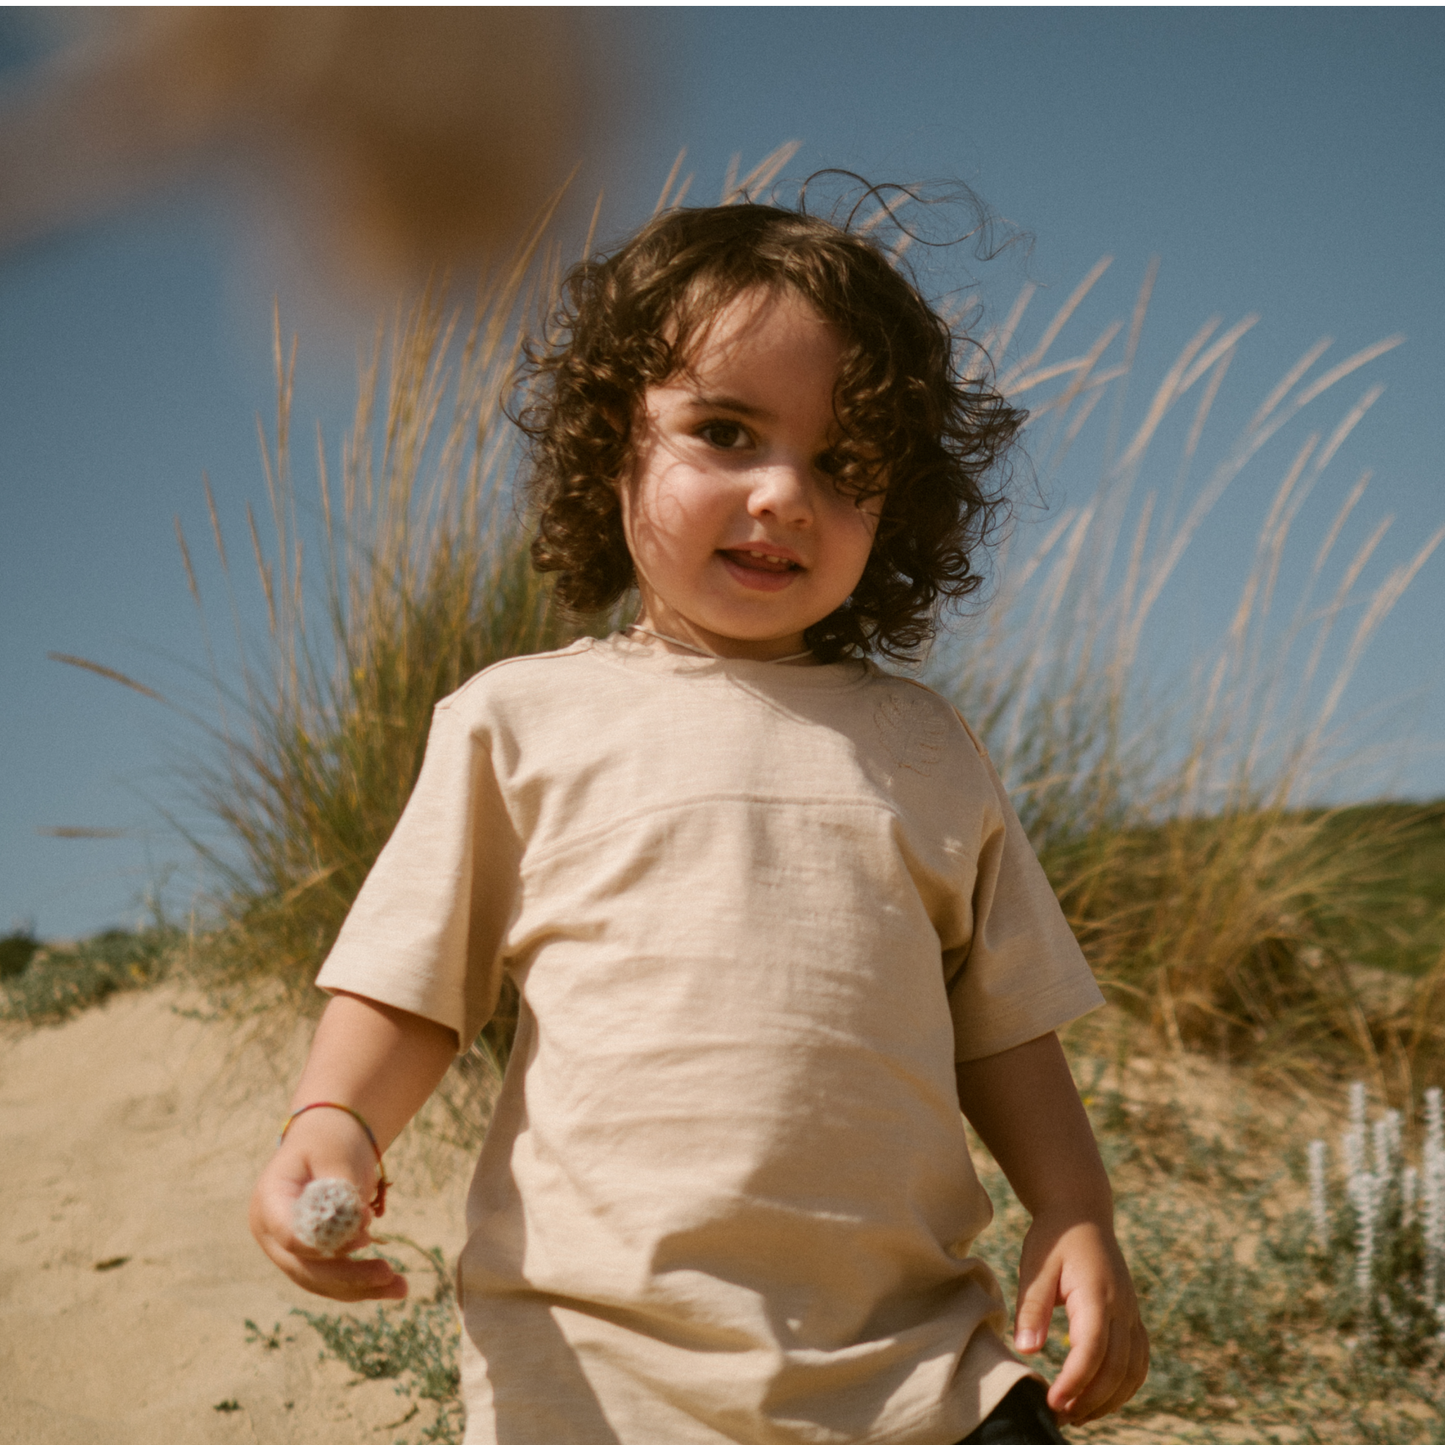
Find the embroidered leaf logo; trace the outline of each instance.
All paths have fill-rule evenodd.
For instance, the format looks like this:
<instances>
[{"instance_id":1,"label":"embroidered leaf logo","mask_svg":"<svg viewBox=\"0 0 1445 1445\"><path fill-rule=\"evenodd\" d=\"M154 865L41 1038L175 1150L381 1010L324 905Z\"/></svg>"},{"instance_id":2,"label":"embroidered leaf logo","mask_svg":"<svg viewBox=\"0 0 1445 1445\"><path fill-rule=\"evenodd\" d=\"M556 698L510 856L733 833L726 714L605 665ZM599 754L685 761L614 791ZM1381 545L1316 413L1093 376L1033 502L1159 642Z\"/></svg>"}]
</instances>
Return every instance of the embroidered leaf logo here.
<instances>
[{"instance_id":1,"label":"embroidered leaf logo","mask_svg":"<svg viewBox=\"0 0 1445 1445\"><path fill-rule=\"evenodd\" d=\"M881 699L875 714L875 722L884 747L897 769L905 768L927 777L942 756L946 727L943 719L926 698L890 691Z\"/></svg>"}]
</instances>

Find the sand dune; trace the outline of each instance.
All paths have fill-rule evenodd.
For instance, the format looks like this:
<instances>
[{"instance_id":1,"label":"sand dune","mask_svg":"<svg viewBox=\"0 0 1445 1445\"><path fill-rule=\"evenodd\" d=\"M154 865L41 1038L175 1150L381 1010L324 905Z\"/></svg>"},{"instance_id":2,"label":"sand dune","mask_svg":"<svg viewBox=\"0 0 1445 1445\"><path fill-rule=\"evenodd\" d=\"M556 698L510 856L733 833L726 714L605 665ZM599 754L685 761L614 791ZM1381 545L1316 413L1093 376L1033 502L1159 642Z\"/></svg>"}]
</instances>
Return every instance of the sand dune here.
<instances>
[{"instance_id":1,"label":"sand dune","mask_svg":"<svg viewBox=\"0 0 1445 1445\"><path fill-rule=\"evenodd\" d=\"M196 997L166 988L121 996L58 1027L7 1030L0 1038L0 1188L8 1195L5 1227L0 1232L0 1441L42 1445L186 1445L190 1442L389 1442L403 1433L415 1438L429 1414L403 1432L385 1429L408 1411L387 1381L352 1383L350 1372L334 1361L318 1363L319 1337L291 1309L373 1311L319 1301L291 1285L262 1255L246 1231L245 1212L252 1181L271 1149L302 1040L246 1041L234 1025L185 1015L204 1006ZM403 1141L388 1159L397 1178L385 1222L392 1230L454 1257L461 1241L465 1162L432 1141ZM246 1341L248 1317L267 1332L279 1321L290 1340L274 1351Z\"/></svg>"}]
</instances>

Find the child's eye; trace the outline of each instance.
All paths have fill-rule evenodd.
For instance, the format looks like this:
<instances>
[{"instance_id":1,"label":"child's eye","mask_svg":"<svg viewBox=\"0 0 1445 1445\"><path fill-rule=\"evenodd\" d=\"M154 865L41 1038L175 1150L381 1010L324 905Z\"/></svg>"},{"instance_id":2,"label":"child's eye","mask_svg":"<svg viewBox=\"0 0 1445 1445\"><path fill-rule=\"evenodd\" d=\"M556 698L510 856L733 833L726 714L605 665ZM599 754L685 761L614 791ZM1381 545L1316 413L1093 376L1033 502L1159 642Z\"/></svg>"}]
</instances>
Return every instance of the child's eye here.
<instances>
[{"instance_id":1,"label":"child's eye","mask_svg":"<svg viewBox=\"0 0 1445 1445\"><path fill-rule=\"evenodd\" d=\"M835 477L841 472L845 464L843 456L835 450L828 450L819 454L814 464L818 472L824 476Z\"/></svg>"},{"instance_id":2,"label":"child's eye","mask_svg":"<svg viewBox=\"0 0 1445 1445\"><path fill-rule=\"evenodd\" d=\"M699 429L698 435L714 447L726 450L737 449L748 444L750 439L744 427L735 422L721 420L709 422Z\"/></svg>"}]
</instances>

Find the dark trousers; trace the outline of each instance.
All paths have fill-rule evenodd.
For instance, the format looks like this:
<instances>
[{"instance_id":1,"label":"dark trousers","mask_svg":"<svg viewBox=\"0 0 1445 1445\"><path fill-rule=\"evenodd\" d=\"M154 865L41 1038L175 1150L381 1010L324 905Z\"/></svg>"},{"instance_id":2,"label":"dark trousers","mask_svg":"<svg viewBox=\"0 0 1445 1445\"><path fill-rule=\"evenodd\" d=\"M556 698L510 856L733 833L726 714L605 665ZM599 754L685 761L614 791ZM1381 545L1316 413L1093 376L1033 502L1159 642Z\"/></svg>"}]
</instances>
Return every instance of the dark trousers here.
<instances>
[{"instance_id":1,"label":"dark trousers","mask_svg":"<svg viewBox=\"0 0 1445 1445\"><path fill-rule=\"evenodd\" d=\"M1026 1378L1018 1382L983 1422L962 1441L959 1445L1067 1445L1046 1402L1046 1389L1036 1378Z\"/></svg>"}]
</instances>

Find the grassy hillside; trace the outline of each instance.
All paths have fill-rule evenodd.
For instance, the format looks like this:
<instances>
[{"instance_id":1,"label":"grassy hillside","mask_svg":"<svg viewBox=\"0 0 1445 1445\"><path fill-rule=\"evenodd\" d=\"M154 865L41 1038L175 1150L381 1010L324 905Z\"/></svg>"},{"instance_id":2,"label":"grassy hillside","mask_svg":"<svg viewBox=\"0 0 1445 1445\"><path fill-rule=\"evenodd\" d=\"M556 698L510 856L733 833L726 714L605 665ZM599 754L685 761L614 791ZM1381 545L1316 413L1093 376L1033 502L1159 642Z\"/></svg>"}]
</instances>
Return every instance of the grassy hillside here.
<instances>
[{"instance_id":1,"label":"grassy hillside","mask_svg":"<svg viewBox=\"0 0 1445 1445\"><path fill-rule=\"evenodd\" d=\"M1383 803L1343 809L1328 820L1325 837L1345 836L1363 824L1379 839L1375 874L1361 900L1359 918L1354 925L1338 923L1337 941L1341 951L1364 965L1422 979L1445 956L1445 800L1429 804Z\"/></svg>"}]
</instances>

